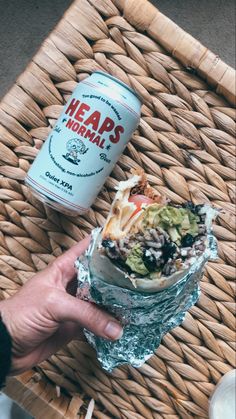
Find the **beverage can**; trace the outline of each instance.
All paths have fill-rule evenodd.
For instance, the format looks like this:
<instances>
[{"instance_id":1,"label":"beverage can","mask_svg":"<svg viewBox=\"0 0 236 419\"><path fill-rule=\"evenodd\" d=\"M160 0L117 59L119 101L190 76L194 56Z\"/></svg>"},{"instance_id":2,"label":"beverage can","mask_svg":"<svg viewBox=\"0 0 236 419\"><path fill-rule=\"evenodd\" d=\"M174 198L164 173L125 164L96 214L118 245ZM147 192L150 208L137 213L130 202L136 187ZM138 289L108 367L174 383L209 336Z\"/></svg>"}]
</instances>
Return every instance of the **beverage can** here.
<instances>
[{"instance_id":1,"label":"beverage can","mask_svg":"<svg viewBox=\"0 0 236 419\"><path fill-rule=\"evenodd\" d=\"M46 204L66 214L75 215L86 212L94 201L138 124L140 119L141 102L134 91L124 83L106 73L97 71L78 84L63 111L28 172L25 181L35 195Z\"/></svg>"}]
</instances>

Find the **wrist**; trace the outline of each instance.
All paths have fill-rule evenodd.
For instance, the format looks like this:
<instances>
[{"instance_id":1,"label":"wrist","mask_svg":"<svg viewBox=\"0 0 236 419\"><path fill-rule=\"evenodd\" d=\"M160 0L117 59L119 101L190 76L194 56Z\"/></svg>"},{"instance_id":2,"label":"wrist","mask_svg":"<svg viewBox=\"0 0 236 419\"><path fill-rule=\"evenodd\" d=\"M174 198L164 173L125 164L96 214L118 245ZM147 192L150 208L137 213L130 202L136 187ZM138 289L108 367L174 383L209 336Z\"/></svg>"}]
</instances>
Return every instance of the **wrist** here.
<instances>
[{"instance_id":1,"label":"wrist","mask_svg":"<svg viewBox=\"0 0 236 419\"><path fill-rule=\"evenodd\" d=\"M1 316L1 314L2 302L0 305L0 390L3 385L4 385L5 381L6 378L10 371L11 367L12 344L12 342L10 334Z\"/></svg>"}]
</instances>

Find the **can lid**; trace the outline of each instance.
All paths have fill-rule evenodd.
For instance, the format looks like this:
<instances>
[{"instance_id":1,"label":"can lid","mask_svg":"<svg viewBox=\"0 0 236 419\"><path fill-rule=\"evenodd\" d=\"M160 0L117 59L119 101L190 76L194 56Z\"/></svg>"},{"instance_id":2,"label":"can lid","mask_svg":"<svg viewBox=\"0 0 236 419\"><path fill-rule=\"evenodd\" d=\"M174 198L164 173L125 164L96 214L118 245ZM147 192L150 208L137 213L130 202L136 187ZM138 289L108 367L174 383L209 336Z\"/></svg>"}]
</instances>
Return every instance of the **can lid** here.
<instances>
[{"instance_id":1,"label":"can lid","mask_svg":"<svg viewBox=\"0 0 236 419\"><path fill-rule=\"evenodd\" d=\"M108 73L101 71L98 70L93 73L101 74L106 77L114 81L124 87L137 97L140 101L142 104L142 99L138 93L132 88L130 86L123 82L119 79L113 76Z\"/></svg>"}]
</instances>

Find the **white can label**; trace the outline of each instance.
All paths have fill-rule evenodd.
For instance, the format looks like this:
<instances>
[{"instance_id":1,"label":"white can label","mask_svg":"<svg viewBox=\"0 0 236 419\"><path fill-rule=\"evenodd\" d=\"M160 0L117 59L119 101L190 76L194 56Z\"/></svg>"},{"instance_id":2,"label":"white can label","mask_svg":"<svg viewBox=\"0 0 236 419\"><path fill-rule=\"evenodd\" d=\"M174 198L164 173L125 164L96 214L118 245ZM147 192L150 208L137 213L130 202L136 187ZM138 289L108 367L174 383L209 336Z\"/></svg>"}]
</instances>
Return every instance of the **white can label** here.
<instances>
[{"instance_id":1,"label":"white can label","mask_svg":"<svg viewBox=\"0 0 236 419\"><path fill-rule=\"evenodd\" d=\"M27 176L28 183L45 195L73 209L84 210L90 207L118 158L136 127L140 116L126 104L121 102L120 98L112 99L91 87L90 82L85 80L75 90L58 121L31 167Z\"/></svg>"}]
</instances>

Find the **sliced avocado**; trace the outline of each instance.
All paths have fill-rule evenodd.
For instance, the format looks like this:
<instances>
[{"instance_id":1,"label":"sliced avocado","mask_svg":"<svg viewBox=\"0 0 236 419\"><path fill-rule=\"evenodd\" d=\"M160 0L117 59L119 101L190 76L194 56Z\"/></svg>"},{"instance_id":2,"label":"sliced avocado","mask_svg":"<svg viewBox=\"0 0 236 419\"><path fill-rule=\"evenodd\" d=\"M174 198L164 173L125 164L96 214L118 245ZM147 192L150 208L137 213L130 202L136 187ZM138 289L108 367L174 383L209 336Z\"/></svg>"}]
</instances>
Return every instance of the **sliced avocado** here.
<instances>
[{"instance_id":1,"label":"sliced avocado","mask_svg":"<svg viewBox=\"0 0 236 419\"><path fill-rule=\"evenodd\" d=\"M138 244L134 246L129 254L125 263L129 266L132 271L142 275L147 275L149 272L145 265L143 261L143 252L141 248L140 244Z\"/></svg>"}]
</instances>

